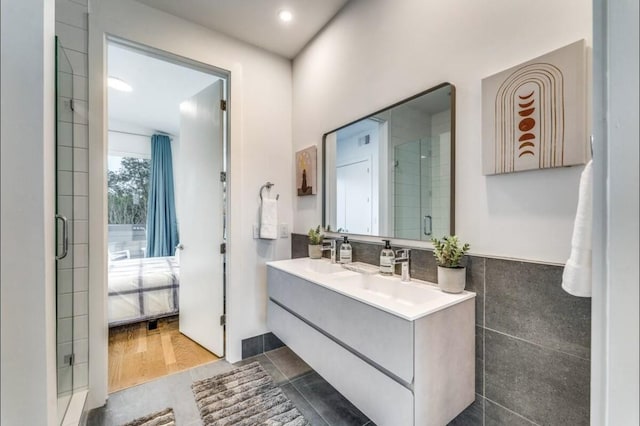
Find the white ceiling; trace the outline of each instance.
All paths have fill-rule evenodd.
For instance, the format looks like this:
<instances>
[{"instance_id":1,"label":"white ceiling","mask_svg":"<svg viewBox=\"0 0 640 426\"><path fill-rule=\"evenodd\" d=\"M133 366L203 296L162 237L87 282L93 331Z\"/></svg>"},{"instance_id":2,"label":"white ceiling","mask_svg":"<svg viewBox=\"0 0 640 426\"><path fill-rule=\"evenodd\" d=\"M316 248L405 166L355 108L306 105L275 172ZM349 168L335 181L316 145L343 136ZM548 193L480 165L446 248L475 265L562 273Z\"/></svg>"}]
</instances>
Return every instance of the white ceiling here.
<instances>
[{"instance_id":1,"label":"white ceiling","mask_svg":"<svg viewBox=\"0 0 640 426\"><path fill-rule=\"evenodd\" d=\"M349 0L137 0L140 2L262 48L288 58L293 58ZM155 58L119 45L110 44L108 54L108 75L122 79L133 87L133 92L122 92L109 88L109 130L144 131L158 131L179 135L179 104L214 82L217 77ZM279 21L277 14L282 9L290 10L294 16L292 21L286 24Z\"/></svg>"},{"instance_id":2,"label":"white ceiling","mask_svg":"<svg viewBox=\"0 0 640 426\"><path fill-rule=\"evenodd\" d=\"M132 92L123 92L108 88L109 130L117 130L147 129L178 135L180 117L179 104L219 79L215 76L154 58L118 45L110 44L108 50L108 75L119 78L133 87Z\"/></svg>"},{"instance_id":3,"label":"white ceiling","mask_svg":"<svg viewBox=\"0 0 640 426\"><path fill-rule=\"evenodd\" d=\"M198 24L291 59L296 55L349 0L179 0L137 0L147 5ZM281 9L291 10L294 17L290 23L281 23L277 15Z\"/></svg>"}]
</instances>

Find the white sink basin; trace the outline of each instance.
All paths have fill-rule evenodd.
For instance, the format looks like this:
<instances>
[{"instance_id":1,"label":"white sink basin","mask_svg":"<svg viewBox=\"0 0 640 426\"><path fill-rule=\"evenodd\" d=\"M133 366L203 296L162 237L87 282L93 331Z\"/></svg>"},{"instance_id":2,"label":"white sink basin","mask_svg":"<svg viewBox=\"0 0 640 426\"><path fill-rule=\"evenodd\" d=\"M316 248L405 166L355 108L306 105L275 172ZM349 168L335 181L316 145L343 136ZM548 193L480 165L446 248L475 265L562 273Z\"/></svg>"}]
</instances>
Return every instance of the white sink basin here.
<instances>
[{"instance_id":1,"label":"white sink basin","mask_svg":"<svg viewBox=\"0 0 640 426\"><path fill-rule=\"evenodd\" d=\"M300 263L303 268L307 271L312 273L325 274L333 274L337 273L348 272L341 265L336 263L332 263L326 259L317 259L303 258Z\"/></svg>"},{"instance_id":2,"label":"white sink basin","mask_svg":"<svg viewBox=\"0 0 640 426\"><path fill-rule=\"evenodd\" d=\"M350 277L341 277L340 281L342 285L365 292L373 296L392 300L410 306L414 306L435 301L437 299L446 298L446 294L435 288L428 288L425 283L421 284L411 283L403 283L396 277L377 275L360 275Z\"/></svg>"},{"instance_id":3,"label":"white sink basin","mask_svg":"<svg viewBox=\"0 0 640 426\"><path fill-rule=\"evenodd\" d=\"M362 302L409 320L413 320L474 297L476 293L464 292L457 294L444 293L435 284L417 280L413 280L409 283L403 283L398 276L389 277L378 274L363 274L358 272L346 270L338 264L331 264L328 259L318 259L301 258L296 259L268 262L268 265L297 276Z\"/></svg>"}]
</instances>

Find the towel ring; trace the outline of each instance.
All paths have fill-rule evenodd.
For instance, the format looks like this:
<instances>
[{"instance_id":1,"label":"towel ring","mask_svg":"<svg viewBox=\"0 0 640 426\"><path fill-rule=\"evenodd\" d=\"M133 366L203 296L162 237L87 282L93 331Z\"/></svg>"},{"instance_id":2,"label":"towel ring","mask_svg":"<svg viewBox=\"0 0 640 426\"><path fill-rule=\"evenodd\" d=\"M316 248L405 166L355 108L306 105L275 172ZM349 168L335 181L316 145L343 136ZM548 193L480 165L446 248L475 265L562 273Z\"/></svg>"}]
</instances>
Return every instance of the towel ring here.
<instances>
[{"instance_id":1,"label":"towel ring","mask_svg":"<svg viewBox=\"0 0 640 426\"><path fill-rule=\"evenodd\" d=\"M274 184L268 181L263 185L261 187L259 193L261 201L263 200L263 191L266 187L268 191L269 190L274 186ZM276 195L276 200L280 199L279 198L279 194Z\"/></svg>"}]
</instances>

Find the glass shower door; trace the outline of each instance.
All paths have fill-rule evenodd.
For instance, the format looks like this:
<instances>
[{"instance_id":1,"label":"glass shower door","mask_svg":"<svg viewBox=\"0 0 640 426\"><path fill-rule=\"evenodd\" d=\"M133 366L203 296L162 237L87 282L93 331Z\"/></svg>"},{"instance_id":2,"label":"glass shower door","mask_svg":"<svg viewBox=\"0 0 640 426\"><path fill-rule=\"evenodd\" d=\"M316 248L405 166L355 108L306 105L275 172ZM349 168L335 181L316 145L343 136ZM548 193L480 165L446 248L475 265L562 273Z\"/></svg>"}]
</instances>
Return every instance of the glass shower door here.
<instances>
[{"instance_id":1,"label":"glass shower door","mask_svg":"<svg viewBox=\"0 0 640 426\"><path fill-rule=\"evenodd\" d=\"M420 199L421 195L420 180L421 175L420 150L420 140L400 143L394 147L394 225L395 233L393 237L407 239L420 239L421 228L420 225Z\"/></svg>"},{"instance_id":2,"label":"glass shower door","mask_svg":"<svg viewBox=\"0 0 640 426\"><path fill-rule=\"evenodd\" d=\"M430 241L434 236L434 210L435 206L439 201L439 175L440 171L434 167L433 160L433 149L430 138L423 138L420 142L420 185L421 189L420 200L420 210L421 226L420 239L424 241Z\"/></svg>"},{"instance_id":3,"label":"glass shower door","mask_svg":"<svg viewBox=\"0 0 640 426\"><path fill-rule=\"evenodd\" d=\"M70 62L56 36L56 225L56 284L57 306L56 312L57 326L57 372L58 424L62 423L74 390L74 320L74 257L72 244L74 217L74 124L73 101L73 72Z\"/></svg>"},{"instance_id":4,"label":"glass shower door","mask_svg":"<svg viewBox=\"0 0 640 426\"><path fill-rule=\"evenodd\" d=\"M425 228L430 235L424 235L423 239L429 240L434 237L439 238L450 234L451 210L451 172L452 168L451 159L451 135L449 131L444 133L436 134L430 139L428 150L429 154L427 164L428 172L423 175L423 184L429 188L430 195L426 204L423 200L423 218L425 218ZM429 180L428 185L425 181Z\"/></svg>"},{"instance_id":5,"label":"glass shower door","mask_svg":"<svg viewBox=\"0 0 640 426\"><path fill-rule=\"evenodd\" d=\"M394 147L394 215L395 237L415 240L430 241L435 237L440 238L449 233L450 183L450 133L444 133L435 139L427 136L417 140L399 144Z\"/></svg>"}]
</instances>

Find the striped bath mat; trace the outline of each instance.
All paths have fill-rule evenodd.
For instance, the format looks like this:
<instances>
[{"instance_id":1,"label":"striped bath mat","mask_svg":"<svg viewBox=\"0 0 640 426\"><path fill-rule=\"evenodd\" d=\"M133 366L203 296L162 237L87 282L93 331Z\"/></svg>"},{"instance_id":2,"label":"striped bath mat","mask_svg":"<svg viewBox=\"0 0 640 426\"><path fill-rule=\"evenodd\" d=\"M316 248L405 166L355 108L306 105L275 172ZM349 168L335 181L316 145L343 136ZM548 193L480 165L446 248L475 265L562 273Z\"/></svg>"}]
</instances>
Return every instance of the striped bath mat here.
<instances>
[{"instance_id":1,"label":"striped bath mat","mask_svg":"<svg viewBox=\"0 0 640 426\"><path fill-rule=\"evenodd\" d=\"M281 426L308 426L309 424L292 403L261 366L257 361L211 378L195 382L192 387L204 426L242 425L251 426L258 425Z\"/></svg>"},{"instance_id":2,"label":"striped bath mat","mask_svg":"<svg viewBox=\"0 0 640 426\"><path fill-rule=\"evenodd\" d=\"M137 419L127 423L122 426L174 426L176 425L173 411L170 407L166 409Z\"/></svg>"}]
</instances>

